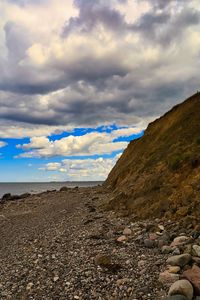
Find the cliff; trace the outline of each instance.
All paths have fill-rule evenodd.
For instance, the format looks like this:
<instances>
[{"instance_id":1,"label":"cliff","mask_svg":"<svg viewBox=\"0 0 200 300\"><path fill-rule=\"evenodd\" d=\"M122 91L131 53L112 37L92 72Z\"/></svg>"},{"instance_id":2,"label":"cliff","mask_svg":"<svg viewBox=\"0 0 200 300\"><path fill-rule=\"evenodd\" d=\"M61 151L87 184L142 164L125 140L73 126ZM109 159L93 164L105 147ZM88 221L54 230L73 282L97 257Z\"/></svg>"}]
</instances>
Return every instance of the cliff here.
<instances>
[{"instance_id":1,"label":"cliff","mask_svg":"<svg viewBox=\"0 0 200 300\"><path fill-rule=\"evenodd\" d=\"M123 211L127 213L132 213L141 218L160 217L166 216L172 218L179 218L186 217L192 220L199 217L200 210L199 206L200 202L200 93L197 93L182 103L176 106L162 117L149 124L145 132L143 137L130 143L106 180L105 185L109 187L113 190L113 197L108 206L110 208Z\"/></svg>"}]
</instances>

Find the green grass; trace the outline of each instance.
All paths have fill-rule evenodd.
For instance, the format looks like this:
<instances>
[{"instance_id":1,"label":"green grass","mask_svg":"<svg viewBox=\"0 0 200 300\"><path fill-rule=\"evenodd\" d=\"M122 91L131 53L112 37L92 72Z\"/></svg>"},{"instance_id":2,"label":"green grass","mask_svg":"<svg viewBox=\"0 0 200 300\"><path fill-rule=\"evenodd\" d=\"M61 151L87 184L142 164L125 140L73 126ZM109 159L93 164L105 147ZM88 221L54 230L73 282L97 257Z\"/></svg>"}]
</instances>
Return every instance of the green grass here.
<instances>
[{"instance_id":1,"label":"green grass","mask_svg":"<svg viewBox=\"0 0 200 300\"><path fill-rule=\"evenodd\" d=\"M172 157L169 164L171 169L174 171L179 169L181 166L182 161L182 157L178 155L175 155L177 156Z\"/></svg>"},{"instance_id":2,"label":"green grass","mask_svg":"<svg viewBox=\"0 0 200 300\"><path fill-rule=\"evenodd\" d=\"M198 137L196 141L197 145L200 145L200 137Z\"/></svg>"}]
</instances>

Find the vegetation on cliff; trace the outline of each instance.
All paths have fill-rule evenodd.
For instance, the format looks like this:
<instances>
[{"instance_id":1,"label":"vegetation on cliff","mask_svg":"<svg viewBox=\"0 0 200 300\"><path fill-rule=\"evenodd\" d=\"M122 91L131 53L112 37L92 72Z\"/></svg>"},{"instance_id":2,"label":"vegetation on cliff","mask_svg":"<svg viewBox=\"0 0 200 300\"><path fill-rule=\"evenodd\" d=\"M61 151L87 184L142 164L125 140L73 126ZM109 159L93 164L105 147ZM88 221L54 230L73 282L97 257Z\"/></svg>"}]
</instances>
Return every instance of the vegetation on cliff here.
<instances>
[{"instance_id":1,"label":"vegetation on cliff","mask_svg":"<svg viewBox=\"0 0 200 300\"><path fill-rule=\"evenodd\" d=\"M127 213L133 213L141 218L158 217L165 216L169 218L184 218L191 222L195 221L199 216L200 192L200 93L197 93L182 103L176 106L162 117L149 124L145 132L144 136L137 140L131 142L109 175L105 183L108 186L112 189L114 195L108 206L113 209L122 210Z\"/></svg>"}]
</instances>

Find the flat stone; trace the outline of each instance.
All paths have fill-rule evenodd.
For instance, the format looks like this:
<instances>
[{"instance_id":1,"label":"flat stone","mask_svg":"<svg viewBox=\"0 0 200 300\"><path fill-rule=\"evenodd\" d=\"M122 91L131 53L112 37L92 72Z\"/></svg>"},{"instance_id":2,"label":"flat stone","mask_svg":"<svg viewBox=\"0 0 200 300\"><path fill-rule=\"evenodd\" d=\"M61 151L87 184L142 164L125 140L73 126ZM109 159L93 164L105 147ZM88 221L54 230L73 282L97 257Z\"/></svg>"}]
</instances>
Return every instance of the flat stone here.
<instances>
[{"instance_id":1,"label":"flat stone","mask_svg":"<svg viewBox=\"0 0 200 300\"><path fill-rule=\"evenodd\" d=\"M183 255L178 255L169 257L167 260L167 264L171 265L172 266L178 266L183 267L188 264L191 260L192 258L190 254L181 254Z\"/></svg>"},{"instance_id":2,"label":"flat stone","mask_svg":"<svg viewBox=\"0 0 200 300\"><path fill-rule=\"evenodd\" d=\"M159 274L159 282L160 282L165 285L167 286L171 286L172 284L178 280L179 280L179 275L177 274L170 273L167 271L165 271Z\"/></svg>"},{"instance_id":3,"label":"flat stone","mask_svg":"<svg viewBox=\"0 0 200 300\"><path fill-rule=\"evenodd\" d=\"M200 257L200 246L198 245L193 245L193 247L192 247L194 252L196 256Z\"/></svg>"},{"instance_id":4,"label":"flat stone","mask_svg":"<svg viewBox=\"0 0 200 300\"><path fill-rule=\"evenodd\" d=\"M118 279L116 283L117 286L121 286L129 282L130 280L127 278L121 278L123 279Z\"/></svg>"},{"instance_id":5,"label":"flat stone","mask_svg":"<svg viewBox=\"0 0 200 300\"><path fill-rule=\"evenodd\" d=\"M192 269L187 270L184 272L183 273L183 277L190 281L194 288L196 296L200 296L200 268L198 266L194 265L193 265Z\"/></svg>"},{"instance_id":6,"label":"flat stone","mask_svg":"<svg viewBox=\"0 0 200 300\"><path fill-rule=\"evenodd\" d=\"M100 266L107 267L109 265L111 265L112 261L111 263L111 258L110 256L98 254L95 258L95 263Z\"/></svg>"},{"instance_id":7,"label":"flat stone","mask_svg":"<svg viewBox=\"0 0 200 300\"><path fill-rule=\"evenodd\" d=\"M117 240L117 242L121 243L127 241L127 237L124 235L120 236Z\"/></svg>"},{"instance_id":8,"label":"flat stone","mask_svg":"<svg viewBox=\"0 0 200 300\"><path fill-rule=\"evenodd\" d=\"M193 296L193 287L189 281L182 279L184 280L179 280L172 284L172 286L170 287L168 295L170 296L175 295L181 295L185 296L188 300L192 300Z\"/></svg>"},{"instance_id":9,"label":"flat stone","mask_svg":"<svg viewBox=\"0 0 200 300\"><path fill-rule=\"evenodd\" d=\"M171 244L172 248L174 245L174 247L179 246L185 244L188 240L189 238L186 236L178 236L180 237L176 237Z\"/></svg>"},{"instance_id":10,"label":"flat stone","mask_svg":"<svg viewBox=\"0 0 200 300\"><path fill-rule=\"evenodd\" d=\"M158 225L158 228L162 231L164 231L164 226L162 225Z\"/></svg>"},{"instance_id":11,"label":"flat stone","mask_svg":"<svg viewBox=\"0 0 200 300\"><path fill-rule=\"evenodd\" d=\"M155 241L150 239L145 239L144 242L145 247L150 248L154 248L155 246Z\"/></svg>"},{"instance_id":12,"label":"flat stone","mask_svg":"<svg viewBox=\"0 0 200 300\"><path fill-rule=\"evenodd\" d=\"M125 235L131 235L132 233L131 229L127 228L125 228L123 232L123 235L127 236Z\"/></svg>"},{"instance_id":13,"label":"flat stone","mask_svg":"<svg viewBox=\"0 0 200 300\"><path fill-rule=\"evenodd\" d=\"M178 266L169 266L167 270L169 273L178 274L176 273L180 272L181 268Z\"/></svg>"}]
</instances>

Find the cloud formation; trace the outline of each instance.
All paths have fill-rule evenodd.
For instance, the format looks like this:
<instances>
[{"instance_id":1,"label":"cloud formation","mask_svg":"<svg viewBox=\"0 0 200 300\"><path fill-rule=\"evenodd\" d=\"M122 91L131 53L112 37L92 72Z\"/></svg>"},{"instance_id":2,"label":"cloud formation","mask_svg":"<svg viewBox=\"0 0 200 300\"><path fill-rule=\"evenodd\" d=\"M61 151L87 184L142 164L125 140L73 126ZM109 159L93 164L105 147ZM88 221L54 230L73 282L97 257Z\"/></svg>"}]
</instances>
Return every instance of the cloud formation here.
<instances>
[{"instance_id":1,"label":"cloud formation","mask_svg":"<svg viewBox=\"0 0 200 300\"><path fill-rule=\"evenodd\" d=\"M96 180L98 181L105 180L111 169L112 169L116 162L119 158L121 154L119 154L113 158L109 159L101 158L103 157L96 159L78 159L74 160L66 159L59 163L55 162L56 163L49 163L39 169L43 170L41 171L53 172L57 172L61 173L61 177L63 173L65 180L84 181Z\"/></svg>"},{"instance_id":2,"label":"cloud formation","mask_svg":"<svg viewBox=\"0 0 200 300\"><path fill-rule=\"evenodd\" d=\"M78 136L71 135L67 137L62 138L58 140L52 141L48 138L44 136L30 138L30 143L16 146L20 149L26 151L19 155L19 157L39 157L43 158L59 156L67 156L65 157L74 156L89 156L107 154L111 154L114 152L121 151L125 149L128 143L123 141L117 141L116 139L120 137L128 137L132 135L141 133L141 129L135 128L124 128L122 129L114 130L110 133L102 132L94 132L88 133L84 135Z\"/></svg>"},{"instance_id":3,"label":"cloud formation","mask_svg":"<svg viewBox=\"0 0 200 300\"><path fill-rule=\"evenodd\" d=\"M13 126L19 127L22 122L22 129L27 133L30 128L41 126L49 126L49 132L53 132L51 127L69 126L73 127L114 123L135 125L142 120L157 117L176 103L198 89L199 59L200 6L196 0L189 1L179 0L161 1L153 0L135 1L129 0L125 1L115 0L109 1L73 0L54 0L32 1L28 0L14 1L3 0L0 4L1 17L0 26L0 66L2 71L0 81L0 123L11 122Z\"/></svg>"},{"instance_id":4,"label":"cloud formation","mask_svg":"<svg viewBox=\"0 0 200 300\"><path fill-rule=\"evenodd\" d=\"M66 175L70 173L73 178L77 178L78 172L87 178L91 177L92 168L102 179L116 160L105 156L112 157L127 146L127 139L118 139L123 136L127 137L146 128L147 124L179 102L199 89L200 47L200 0L94 0L0 0L0 6L0 128L0 147L5 146L4 139L17 139L18 148L11 151L15 156L22 158L38 158L42 164L42 158L50 160L43 170ZM124 129L99 132L96 128L103 125L107 128L112 124ZM83 136L74 134L74 128L93 128L92 132L86 130ZM53 156L71 158L60 162L52 162ZM102 156L102 159L93 159L93 155ZM92 160L81 160L82 155ZM1 151L6 156L7 147ZM75 161L73 156L77 156L81 159ZM26 142L19 140L27 137Z\"/></svg>"}]
</instances>

